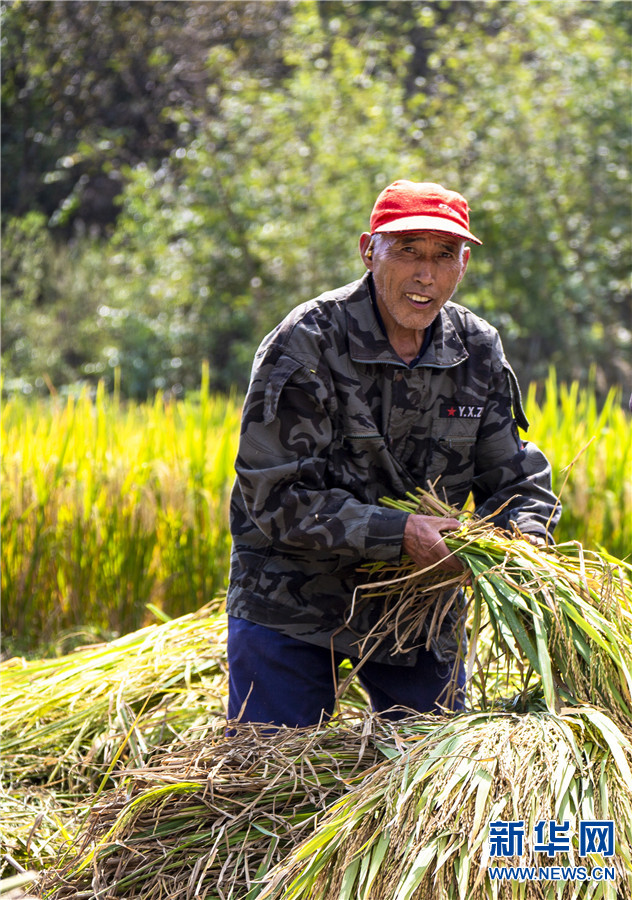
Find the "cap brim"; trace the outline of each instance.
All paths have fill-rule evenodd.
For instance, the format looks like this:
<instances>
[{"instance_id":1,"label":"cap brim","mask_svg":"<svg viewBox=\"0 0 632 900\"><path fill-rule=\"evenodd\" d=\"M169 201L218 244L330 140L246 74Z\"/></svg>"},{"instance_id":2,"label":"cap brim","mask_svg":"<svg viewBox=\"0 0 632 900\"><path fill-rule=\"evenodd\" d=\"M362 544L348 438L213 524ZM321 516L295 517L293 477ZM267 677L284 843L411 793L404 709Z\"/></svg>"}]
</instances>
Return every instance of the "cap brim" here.
<instances>
[{"instance_id":1,"label":"cap brim","mask_svg":"<svg viewBox=\"0 0 632 900\"><path fill-rule=\"evenodd\" d=\"M448 233L465 239L481 246L483 242L464 228L451 220L436 216L413 216L396 219L375 229L375 233L393 233L413 231L436 231Z\"/></svg>"}]
</instances>

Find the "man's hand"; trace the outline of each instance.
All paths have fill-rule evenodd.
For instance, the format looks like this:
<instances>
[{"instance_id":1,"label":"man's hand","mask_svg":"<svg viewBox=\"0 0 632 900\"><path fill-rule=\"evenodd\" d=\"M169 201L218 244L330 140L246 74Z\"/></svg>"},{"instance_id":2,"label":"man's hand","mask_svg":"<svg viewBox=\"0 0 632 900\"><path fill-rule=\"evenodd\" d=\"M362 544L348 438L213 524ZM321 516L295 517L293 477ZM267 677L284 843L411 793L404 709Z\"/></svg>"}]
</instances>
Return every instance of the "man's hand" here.
<instances>
[{"instance_id":1,"label":"man's hand","mask_svg":"<svg viewBox=\"0 0 632 900\"><path fill-rule=\"evenodd\" d=\"M406 523L403 539L403 550L419 567L423 568L443 560L439 568L461 573L465 569L460 561L450 553L442 537L443 532L460 530L461 524L458 519L433 516L411 514Z\"/></svg>"}]
</instances>

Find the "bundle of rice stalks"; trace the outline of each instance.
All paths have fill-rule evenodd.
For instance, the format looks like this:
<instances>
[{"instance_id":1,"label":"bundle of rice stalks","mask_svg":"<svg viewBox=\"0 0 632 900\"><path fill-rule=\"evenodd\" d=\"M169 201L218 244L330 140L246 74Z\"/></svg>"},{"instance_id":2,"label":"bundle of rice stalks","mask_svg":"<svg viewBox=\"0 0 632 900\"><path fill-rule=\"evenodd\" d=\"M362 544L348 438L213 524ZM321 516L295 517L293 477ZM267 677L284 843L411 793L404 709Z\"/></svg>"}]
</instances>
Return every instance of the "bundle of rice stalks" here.
<instances>
[{"instance_id":1,"label":"bundle of rice stalks","mask_svg":"<svg viewBox=\"0 0 632 900\"><path fill-rule=\"evenodd\" d=\"M556 715L551 713L511 714L470 712L448 719L408 720L400 726L400 737L409 749L367 776L362 783L334 805L312 834L269 874L259 900L386 900L490 900L511 895L514 900L547 900L582 897L630 900L632 863L632 743L604 713L584 706ZM613 819L615 839L614 857L584 852L578 839L584 824ZM518 879L504 885L490 874L490 868L506 865L540 868L575 867L567 881ZM491 823L523 825L523 848L513 847L508 859L497 856L504 848L492 841ZM549 823L564 827L555 833L558 851L552 858L540 848L554 838ZM614 868L614 880L591 880L594 866ZM585 866L586 879L577 871Z\"/></svg>"},{"instance_id":2,"label":"bundle of rice stalks","mask_svg":"<svg viewBox=\"0 0 632 900\"><path fill-rule=\"evenodd\" d=\"M226 675L225 648L225 618L214 605L165 623L152 625L107 644L84 648L62 658L27 662L16 658L2 664L2 703L0 709L1 734L0 749L4 786L21 779L90 792L106 770L120 759L142 765L153 748L168 744L193 724L207 724L216 716L223 716Z\"/></svg>"},{"instance_id":3,"label":"bundle of rice stalks","mask_svg":"<svg viewBox=\"0 0 632 900\"><path fill-rule=\"evenodd\" d=\"M578 543L538 548L517 531L513 536L494 527L489 521L462 514L463 528L444 537L448 547L466 567L462 575L452 576L434 566L420 571L410 560L395 568L375 563L370 570L380 580L362 589L361 597L384 600L384 613L365 640L364 647L375 646L376 640L394 634L400 651L413 642L431 641L439 632L445 617L464 589L468 600L470 635L467 657L467 676L483 672L483 697L490 692L485 690L484 677L491 669L490 661L494 656L505 671L515 662L522 674L521 693L539 687L550 710L559 710L563 703L579 702L602 706L622 722L632 721L632 583L629 579L630 566L603 553L585 551ZM411 512L457 517L460 513L422 490L405 501L384 501L391 506ZM481 643L487 648L485 666L477 655Z\"/></svg>"},{"instance_id":4,"label":"bundle of rice stalks","mask_svg":"<svg viewBox=\"0 0 632 900\"><path fill-rule=\"evenodd\" d=\"M119 791L105 795L92 811L79 838L74 859L45 876L40 889L42 898L145 898L208 898L251 900L259 894L261 877L294 845L313 830L315 817L348 790L348 785L385 758L370 739L375 728L387 728L367 719L362 727L331 725L317 729L266 731L247 725L237 725L229 738L217 730L212 740L184 743L180 749L156 758L151 766L131 773Z\"/></svg>"}]
</instances>

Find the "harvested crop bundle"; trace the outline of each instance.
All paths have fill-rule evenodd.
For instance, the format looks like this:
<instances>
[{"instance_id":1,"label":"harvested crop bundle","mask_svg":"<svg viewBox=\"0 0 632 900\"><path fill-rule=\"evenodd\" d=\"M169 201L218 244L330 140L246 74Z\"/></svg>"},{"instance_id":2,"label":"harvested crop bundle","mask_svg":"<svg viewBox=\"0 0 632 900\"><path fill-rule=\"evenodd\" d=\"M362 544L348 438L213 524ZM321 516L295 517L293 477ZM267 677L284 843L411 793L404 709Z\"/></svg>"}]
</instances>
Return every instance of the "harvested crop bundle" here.
<instances>
[{"instance_id":1,"label":"harvested crop bundle","mask_svg":"<svg viewBox=\"0 0 632 900\"><path fill-rule=\"evenodd\" d=\"M632 583L629 579L630 566L603 553L586 551L576 543L541 548L529 542L518 532L512 536L495 528L489 521L462 515L463 529L445 536L446 544L465 566L464 574L454 576L435 567L419 571L411 561L396 567L375 563L370 569L375 581L358 591L357 601L383 599L383 614L364 642L363 648L375 646L375 641L394 632L397 647L429 641L437 634L451 606L459 602L460 592L466 589L470 633L466 661L468 678L483 672L483 682L492 669L491 661L506 672L516 663L521 672L520 693L526 694L537 686L551 711L573 702L602 706L623 723L632 721ZM430 494L421 490L404 501L384 501L387 505L412 512L449 516L460 514ZM477 655L482 644L487 659L483 665ZM497 697L482 697L483 702L493 702Z\"/></svg>"},{"instance_id":2,"label":"harvested crop bundle","mask_svg":"<svg viewBox=\"0 0 632 900\"><path fill-rule=\"evenodd\" d=\"M12 660L2 664L2 704L0 711L2 730L0 749L4 785L19 780L62 784L73 787L97 784L125 745L124 759L142 764L152 747L165 746L193 723L209 723L214 715L224 718L225 670L225 620L216 605L162 624L152 625L108 643L82 649L61 658L27 662Z\"/></svg>"},{"instance_id":3,"label":"harvested crop bundle","mask_svg":"<svg viewBox=\"0 0 632 900\"><path fill-rule=\"evenodd\" d=\"M29 785L0 787L0 896L5 900L3 882L29 870L36 873L63 856L89 805L89 799L70 794L64 794L53 788Z\"/></svg>"},{"instance_id":4,"label":"harvested crop bundle","mask_svg":"<svg viewBox=\"0 0 632 900\"><path fill-rule=\"evenodd\" d=\"M605 714L588 706L555 714L546 712L525 714L467 713L447 719L408 721L399 726L401 745L406 747L335 804L313 834L299 846L269 876L260 900L385 900L486 900L510 895L518 900L553 900L561 895L559 881L517 880L503 886L491 879L490 868L507 864L528 867L572 866L592 872L593 866L614 868L614 881L591 882L588 895L584 879L564 886L564 898L584 896L630 900L632 863L632 743ZM602 820L614 821L614 855L606 860L600 852L583 855L578 837L585 825ZM522 824L523 845L513 858L497 858L490 830L492 822ZM547 853L535 850L542 822L548 829L551 821L565 825L563 832L569 842L552 862Z\"/></svg>"},{"instance_id":5,"label":"harvested crop bundle","mask_svg":"<svg viewBox=\"0 0 632 900\"><path fill-rule=\"evenodd\" d=\"M367 717L362 727L331 725L319 729L264 731L251 725L235 726L235 733L229 739L217 731L213 740L191 742L154 760L151 766L132 772L118 791L103 796L79 836L74 859L46 875L40 888L42 898L116 897L132 898L219 898L256 896L257 885L270 866L282 859L287 850L313 831L316 817L349 789L349 785L385 758L375 745L374 731L388 728Z\"/></svg>"},{"instance_id":6,"label":"harvested crop bundle","mask_svg":"<svg viewBox=\"0 0 632 900\"><path fill-rule=\"evenodd\" d=\"M461 645L470 684L468 705L476 710L449 716L419 716L394 725L371 716L338 718L323 728L272 732L240 725L229 739L220 724L198 717L206 689L220 712L225 672L222 653L213 654L204 641L223 644L223 621L205 612L132 635L114 645L73 655L55 676L53 669L15 683L13 697L30 690L20 716L32 715L40 747L62 747L68 771L80 760L96 771L95 737L109 729L110 749L100 762L112 766L124 741L127 768L115 767L119 789L85 798L92 807L71 848L42 877L38 890L44 900L198 898L209 900L386 900L485 900L512 894L515 900L632 899L628 875L632 868L632 591L627 564L572 543L542 549L466 515L461 530L445 539L467 570L456 577L431 569L373 567L373 583L357 593L383 602L383 615L366 639L363 656L390 629L399 646L430 641L464 590L469 643ZM490 872L504 863L490 845L492 823L511 822L524 825L525 848L511 864L547 866L553 862L534 849L539 828L558 822L569 839L560 863L578 869L608 865L615 881L563 885L528 880L500 886ZM580 856L581 823L612 822L616 839L612 859L595 850ZM28 755L36 744L19 747L19 716L8 705L11 772L31 778ZM421 491L399 504L400 508L443 516L455 512ZM78 659L86 666L86 682L71 690ZM61 688L60 716L52 715L54 690ZM119 697L125 718L111 728ZM58 744L48 742L49 728L58 731ZM156 750L162 734L169 749ZM201 646L208 647L200 670Z\"/></svg>"}]
</instances>

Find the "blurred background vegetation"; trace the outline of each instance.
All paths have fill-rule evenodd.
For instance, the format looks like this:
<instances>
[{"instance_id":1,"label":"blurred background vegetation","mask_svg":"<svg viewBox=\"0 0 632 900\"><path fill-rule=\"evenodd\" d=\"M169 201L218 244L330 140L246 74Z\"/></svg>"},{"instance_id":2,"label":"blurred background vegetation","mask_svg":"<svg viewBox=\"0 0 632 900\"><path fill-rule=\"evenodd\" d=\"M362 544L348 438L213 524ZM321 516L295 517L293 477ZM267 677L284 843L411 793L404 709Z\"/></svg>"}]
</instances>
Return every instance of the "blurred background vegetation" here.
<instances>
[{"instance_id":1,"label":"blurred background vegetation","mask_svg":"<svg viewBox=\"0 0 632 900\"><path fill-rule=\"evenodd\" d=\"M472 208L473 231L482 238L458 298L498 326L522 383L543 379L552 364L560 380L587 382L590 369L598 392L620 385L626 396L632 382L630 268L630 52L632 4L617 2L458 2L339 2L335 0L287 2L63 2L2 3L2 235L4 391L27 394L72 391L78 383L111 385L118 369L122 396L141 400L161 390L174 398L199 385L202 362L208 359L211 390L244 389L256 344L292 306L362 274L356 243L378 192L396 177L437 181L465 193Z\"/></svg>"}]
</instances>

